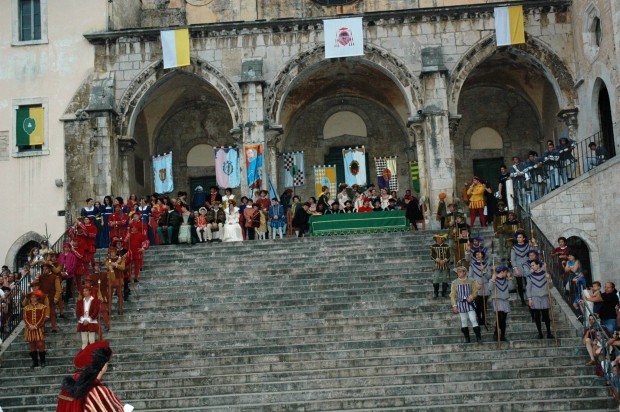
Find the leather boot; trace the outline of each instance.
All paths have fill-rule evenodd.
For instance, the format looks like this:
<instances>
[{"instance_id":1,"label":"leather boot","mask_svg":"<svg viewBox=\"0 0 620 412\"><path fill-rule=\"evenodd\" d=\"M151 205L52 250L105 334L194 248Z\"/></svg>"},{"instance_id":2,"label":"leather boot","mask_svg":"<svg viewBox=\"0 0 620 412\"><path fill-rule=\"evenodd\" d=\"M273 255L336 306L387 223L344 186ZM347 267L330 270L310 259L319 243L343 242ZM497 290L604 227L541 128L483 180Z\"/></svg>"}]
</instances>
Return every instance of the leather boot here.
<instances>
[{"instance_id":1,"label":"leather boot","mask_svg":"<svg viewBox=\"0 0 620 412\"><path fill-rule=\"evenodd\" d=\"M481 334L481 330L480 326L477 326L473 328L476 338L477 343L482 343Z\"/></svg>"},{"instance_id":2,"label":"leather boot","mask_svg":"<svg viewBox=\"0 0 620 412\"><path fill-rule=\"evenodd\" d=\"M446 283L442 283L442 297L446 297L447 296L448 284Z\"/></svg>"},{"instance_id":3,"label":"leather boot","mask_svg":"<svg viewBox=\"0 0 620 412\"><path fill-rule=\"evenodd\" d=\"M45 351L41 351L39 352L40 364L41 368L44 368L46 365L46 353Z\"/></svg>"},{"instance_id":4,"label":"leather boot","mask_svg":"<svg viewBox=\"0 0 620 412\"><path fill-rule=\"evenodd\" d=\"M462 327L461 330L464 336L465 343L470 343L470 336L468 327Z\"/></svg>"},{"instance_id":5,"label":"leather boot","mask_svg":"<svg viewBox=\"0 0 620 412\"><path fill-rule=\"evenodd\" d=\"M31 368L34 368L39 366L39 364L38 355L36 351L32 352L30 352L31 360L32 358L32 363Z\"/></svg>"},{"instance_id":6,"label":"leather boot","mask_svg":"<svg viewBox=\"0 0 620 412\"><path fill-rule=\"evenodd\" d=\"M434 295L434 296L436 299L439 295L439 283L433 283Z\"/></svg>"}]
</instances>

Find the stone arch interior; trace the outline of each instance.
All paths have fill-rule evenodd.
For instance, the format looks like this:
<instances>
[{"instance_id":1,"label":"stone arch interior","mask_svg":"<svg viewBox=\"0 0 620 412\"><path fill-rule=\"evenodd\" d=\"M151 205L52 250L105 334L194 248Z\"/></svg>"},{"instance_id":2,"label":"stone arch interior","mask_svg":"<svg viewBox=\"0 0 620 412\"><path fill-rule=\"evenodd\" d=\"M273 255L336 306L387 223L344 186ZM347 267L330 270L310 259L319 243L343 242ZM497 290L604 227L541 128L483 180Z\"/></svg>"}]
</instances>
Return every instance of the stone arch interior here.
<instances>
[{"instance_id":1,"label":"stone arch interior","mask_svg":"<svg viewBox=\"0 0 620 412\"><path fill-rule=\"evenodd\" d=\"M282 151L304 151L307 172L311 171L312 165L320 165L335 159L334 154L338 150L340 158L342 147L366 146L367 158L399 155L399 187L404 188L409 186L409 168L408 164L410 143L406 127L408 107L402 92L388 76L374 68L356 61L323 61L321 65L316 66L299 75L286 96L280 116L284 132ZM314 176L308 175L306 185L301 191L302 196L313 196Z\"/></svg>"},{"instance_id":2,"label":"stone arch interior","mask_svg":"<svg viewBox=\"0 0 620 412\"><path fill-rule=\"evenodd\" d=\"M201 166L188 166L188 156L193 148L199 145L208 145L213 152L212 146L232 145L234 142L229 132L233 127L233 122L228 105L218 90L197 75L182 71L176 71L157 82L145 96L141 110L136 119L133 135L137 143L133 156L148 160L145 172L149 177L152 173L152 165L151 156L172 151L173 155L173 174L175 190L190 191L190 178L214 175L213 165L208 164L209 151L199 150L191 155L192 164L196 164L195 156L204 157L205 164ZM151 193L153 189L152 179L146 179L142 187L135 175L129 174L131 192Z\"/></svg>"},{"instance_id":3,"label":"stone arch interior","mask_svg":"<svg viewBox=\"0 0 620 412\"><path fill-rule=\"evenodd\" d=\"M30 251L35 247L40 247L40 243L36 241L32 240L25 244L20 248L15 256L14 263L14 270L20 270L28 261Z\"/></svg>"},{"instance_id":4,"label":"stone arch interior","mask_svg":"<svg viewBox=\"0 0 620 412\"><path fill-rule=\"evenodd\" d=\"M582 269L586 274L587 284L591 286L592 280L592 276L590 256L590 251L586 241L581 238L577 236L572 236L567 239L567 245L570 247L571 251L575 253L575 257L580 261Z\"/></svg>"},{"instance_id":5,"label":"stone arch interior","mask_svg":"<svg viewBox=\"0 0 620 412\"><path fill-rule=\"evenodd\" d=\"M499 50L478 65L464 82L458 101L459 113L462 117L457 131L453 137L456 162L457 187L461 187L473 173L473 160L504 158L505 164L510 164L509 160L513 155L525 159L529 150L542 152L544 139L556 140L559 135L557 116L559 105L553 85L549 82L541 67L518 53L514 53L509 50ZM489 128L495 131L497 135L486 137L480 132ZM492 179L492 187L496 191L497 179Z\"/></svg>"},{"instance_id":6,"label":"stone arch interior","mask_svg":"<svg viewBox=\"0 0 620 412\"><path fill-rule=\"evenodd\" d=\"M601 136L603 145L607 150L610 156L615 156L615 146L614 127L609 94L606 86L602 81L598 96L598 106Z\"/></svg>"}]
</instances>

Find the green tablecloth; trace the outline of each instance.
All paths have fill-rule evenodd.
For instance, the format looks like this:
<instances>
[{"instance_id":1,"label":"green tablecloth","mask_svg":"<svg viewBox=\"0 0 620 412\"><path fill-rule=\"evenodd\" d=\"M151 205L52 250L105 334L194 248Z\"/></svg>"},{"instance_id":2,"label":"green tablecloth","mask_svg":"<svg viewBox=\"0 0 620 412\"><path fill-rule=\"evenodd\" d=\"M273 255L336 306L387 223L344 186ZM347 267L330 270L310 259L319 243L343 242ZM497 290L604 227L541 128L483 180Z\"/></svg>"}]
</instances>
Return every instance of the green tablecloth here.
<instances>
[{"instance_id":1,"label":"green tablecloth","mask_svg":"<svg viewBox=\"0 0 620 412\"><path fill-rule=\"evenodd\" d=\"M409 223L405 216L405 211L388 211L386 212L352 213L348 214L334 214L318 216L311 216L310 221L310 230L313 236L324 236L363 233L391 232L404 231L409 231Z\"/></svg>"}]
</instances>

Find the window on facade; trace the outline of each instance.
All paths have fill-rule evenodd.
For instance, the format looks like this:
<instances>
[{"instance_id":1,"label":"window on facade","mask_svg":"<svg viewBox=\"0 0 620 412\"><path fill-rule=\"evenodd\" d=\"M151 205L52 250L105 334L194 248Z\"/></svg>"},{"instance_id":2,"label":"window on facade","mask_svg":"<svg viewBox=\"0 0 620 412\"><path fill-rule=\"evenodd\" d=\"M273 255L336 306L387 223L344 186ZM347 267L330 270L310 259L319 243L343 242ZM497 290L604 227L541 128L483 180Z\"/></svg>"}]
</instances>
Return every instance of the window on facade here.
<instances>
[{"instance_id":1,"label":"window on facade","mask_svg":"<svg viewBox=\"0 0 620 412\"><path fill-rule=\"evenodd\" d=\"M596 46L600 47L602 39L602 34L601 21L597 16L594 20L594 39Z\"/></svg>"},{"instance_id":2,"label":"window on facade","mask_svg":"<svg viewBox=\"0 0 620 412\"><path fill-rule=\"evenodd\" d=\"M39 151L43 148L45 132L44 127L45 124L44 119L45 113L42 105L29 105L27 106L20 106L17 108L15 129L16 137L16 144L18 152Z\"/></svg>"},{"instance_id":3,"label":"window on facade","mask_svg":"<svg viewBox=\"0 0 620 412\"><path fill-rule=\"evenodd\" d=\"M19 0L19 40L24 41L41 40L41 0Z\"/></svg>"}]
</instances>

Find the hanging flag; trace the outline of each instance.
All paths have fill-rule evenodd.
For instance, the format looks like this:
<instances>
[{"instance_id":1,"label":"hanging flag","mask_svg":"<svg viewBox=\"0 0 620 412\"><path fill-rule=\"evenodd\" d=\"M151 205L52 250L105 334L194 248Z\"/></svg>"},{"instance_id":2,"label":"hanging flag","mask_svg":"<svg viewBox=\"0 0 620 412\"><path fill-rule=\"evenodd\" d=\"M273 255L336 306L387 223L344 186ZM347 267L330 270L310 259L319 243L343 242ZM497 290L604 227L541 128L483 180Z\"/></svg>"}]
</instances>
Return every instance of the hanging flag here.
<instances>
[{"instance_id":1,"label":"hanging flag","mask_svg":"<svg viewBox=\"0 0 620 412\"><path fill-rule=\"evenodd\" d=\"M154 184L155 192L161 194L173 192L174 188L172 170L172 152L159 156L154 156L153 159Z\"/></svg>"},{"instance_id":2,"label":"hanging flag","mask_svg":"<svg viewBox=\"0 0 620 412\"><path fill-rule=\"evenodd\" d=\"M240 186L240 166L238 149L235 147L214 147L215 157L215 163L216 179L217 185L221 188L236 188Z\"/></svg>"},{"instance_id":3,"label":"hanging flag","mask_svg":"<svg viewBox=\"0 0 620 412\"><path fill-rule=\"evenodd\" d=\"M496 36L497 46L502 46L525 43L524 17L523 12L523 7L520 5L516 6L496 7L494 11Z\"/></svg>"},{"instance_id":4,"label":"hanging flag","mask_svg":"<svg viewBox=\"0 0 620 412\"><path fill-rule=\"evenodd\" d=\"M334 58L364 55L364 42L362 17L355 17L353 18L347 18L323 20L324 30L325 54L325 58Z\"/></svg>"},{"instance_id":5,"label":"hanging flag","mask_svg":"<svg viewBox=\"0 0 620 412\"><path fill-rule=\"evenodd\" d=\"M160 33L162 45L164 69L190 65L189 29L179 29L177 30L162 30Z\"/></svg>"},{"instance_id":6,"label":"hanging flag","mask_svg":"<svg viewBox=\"0 0 620 412\"><path fill-rule=\"evenodd\" d=\"M397 157L387 157L383 158L375 158L375 161L378 179L378 185L380 189L383 188L389 189L389 191L398 191L398 185L397 172L396 161Z\"/></svg>"},{"instance_id":7,"label":"hanging flag","mask_svg":"<svg viewBox=\"0 0 620 412\"><path fill-rule=\"evenodd\" d=\"M259 189L262 187L263 149L262 144L249 144L244 146L247 178L248 187L251 189Z\"/></svg>"},{"instance_id":8,"label":"hanging flag","mask_svg":"<svg viewBox=\"0 0 620 412\"><path fill-rule=\"evenodd\" d=\"M333 195L337 194L336 179L336 166L314 166L315 192L318 198L322 193L322 187L326 185L329 189L331 194Z\"/></svg>"},{"instance_id":9,"label":"hanging flag","mask_svg":"<svg viewBox=\"0 0 620 412\"><path fill-rule=\"evenodd\" d=\"M292 187L303 186L305 183L304 160L304 151L299 152L284 153L283 157L284 169L284 176L283 183L285 188Z\"/></svg>"},{"instance_id":10,"label":"hanging flag","mask_svg":"<svg viewBox=\"0 0 620 412\"><path fill-rule=\"evenodd\" d=\"M24 146L43 145L44 141L44 108L30 106L28 107L18 107L16 115L16 146Z\"/></svg>"},{"instance_id":11,"label":"hanging flag","mask_svg":"<svg viewBox=\"0 0 620 412\"><path fill-rule=\"evenodd\" d=\"M345 174L345 181L347 185L351 186L355 184L362 186L367 185L366 172L366 157L365 148L362 146L361 148L357 147L348 149L343 149L343 154Z\"/></svg>"},{"instance_id":12,"label":"hanging flag","mask_svg":"<svg viewBox=\"0 0 620 412\"><path fill-rule=\"evenodd\" d=\"M268 179L269 185L269 198L271 199L275 198L279 200L277 201L280 201L280 198L278 194L277 190L273 184L271 177L269 175Z\"/></svg>"},{"instance_id":13,"label":"hanging flag","mask_svg":"<svg viewBox=\"0 0 620 412\"><path fill-rule=\"evenodd\" d=\"M420 193L419 167L418 162L416 161L411 161L410 164L410 174L412 186L412 188L416 193Z\"/></svg>"}]
</instances>

